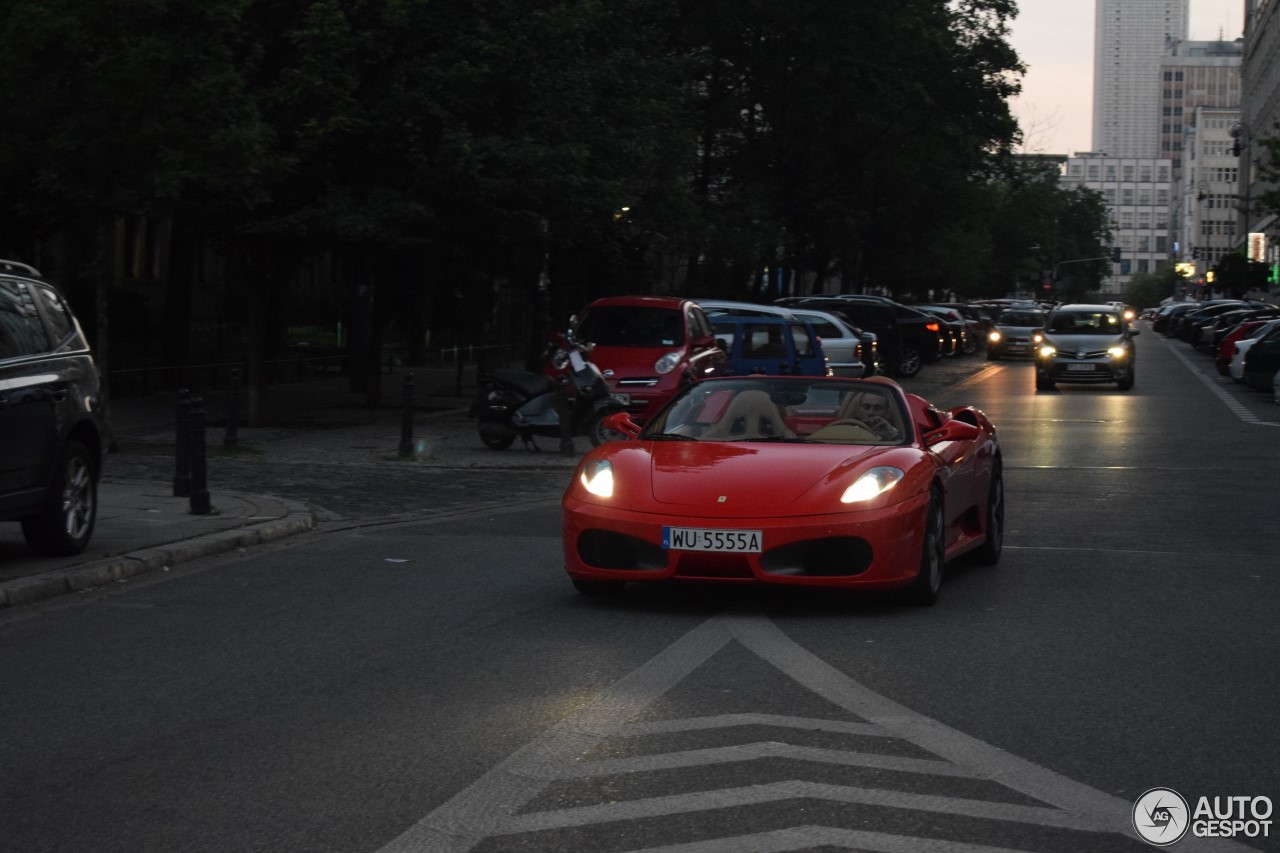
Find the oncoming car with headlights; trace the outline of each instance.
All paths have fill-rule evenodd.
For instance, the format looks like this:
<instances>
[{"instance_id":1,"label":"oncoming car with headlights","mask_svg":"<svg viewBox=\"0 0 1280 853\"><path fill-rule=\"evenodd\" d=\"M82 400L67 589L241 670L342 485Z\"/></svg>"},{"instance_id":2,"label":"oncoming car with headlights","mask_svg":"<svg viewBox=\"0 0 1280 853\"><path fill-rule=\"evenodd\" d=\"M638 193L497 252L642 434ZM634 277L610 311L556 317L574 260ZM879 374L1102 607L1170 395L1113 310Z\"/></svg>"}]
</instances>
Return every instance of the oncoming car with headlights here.
<instances>
[{"instance_id":1,"label":"oncoming car with headlights","mask_svg":"<svg viewBox=\"0 0 1280 853\"><path fill-rule=\"evenodd\" d=\"M611 428L632 437L593 448L580 463L563 497L563 550L567 573L581 593L616 591L629 581L683 580L875 590L903 587L917 603L932 604L937 598L945 563L969 551L988 565L998 561L1002 548L1005 509L1000 445L994 427L980 410L969 406L942 411L888 379L797 376L711 378L684 390L641 429L624 414L610 416Z\"/></svg>"},{"instance_id":2,"label":"oncoming car with headlights","mask_svg":"<svg viewBox=\"0 0 1280 853\"><path fill-rule=\"evenodd\" d=\"M1073 384L1115 383L1119 390L1130 390L1135 383L1136 352L1132 338L1139 333L1127 323L1121 309L1111 305L1069 304L1054 308L1046 319L1044 331L1035 349L1036 390L1054 390L1058 382Z\"/></svg>"},{"instance_id":3,"label":"oncoming car with headlights","mask_svg":"<svg viewBox=\"0 0 1280 853\"><path fill-rule=\"evenodd\" d=\"M601 369L613 395L637 421L643 423L655 413L678 391L704 378L728 373L728 357L717 343L706 315L696 303L682 298L645 296L616 296L594 300L583 312L576 328L576 338L593 343L591 361Z\"/></svg>"}]
</instances>

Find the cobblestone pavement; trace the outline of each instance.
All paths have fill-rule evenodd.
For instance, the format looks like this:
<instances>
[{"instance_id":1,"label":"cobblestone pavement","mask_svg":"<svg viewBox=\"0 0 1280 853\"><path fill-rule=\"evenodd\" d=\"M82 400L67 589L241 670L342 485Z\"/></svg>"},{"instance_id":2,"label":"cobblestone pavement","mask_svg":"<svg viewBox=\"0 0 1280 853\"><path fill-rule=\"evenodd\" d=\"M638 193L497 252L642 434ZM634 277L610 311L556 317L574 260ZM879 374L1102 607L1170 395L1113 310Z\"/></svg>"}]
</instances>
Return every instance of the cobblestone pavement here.
<instances>
[{"instance_id":1,"label":"cobblestone pavement","mask_svg":"<svg viewBox=\"0 0 1280 853\"><path fill-rule=\"evenodd\" d=\"M572 456L561 455L557 438L538 438L539 453L523 449L519 442L505 452L486 449L478 439L475 420L466 415L467 398L436 399L413 412L413 455L400 457L402 411L390 406L367 410L352 402L307 408L301 405L268 428L238 429L235 449L223 448L224 430L215 425L207 431L207 487L304 501L315 509L320 523L420 513L431 514L480 506L550 499L560 496L579 458L590 447L584 437L576 439ZM173 431L161 409L149 422L117 429L118 451L107 458L103 476L107 482L124 480L171 481L173 474ZM901 382L907 389L927 397L981 370L987 363L980 355L947 359L925 367L918 376Z\"/></svg>"}]
</instances>

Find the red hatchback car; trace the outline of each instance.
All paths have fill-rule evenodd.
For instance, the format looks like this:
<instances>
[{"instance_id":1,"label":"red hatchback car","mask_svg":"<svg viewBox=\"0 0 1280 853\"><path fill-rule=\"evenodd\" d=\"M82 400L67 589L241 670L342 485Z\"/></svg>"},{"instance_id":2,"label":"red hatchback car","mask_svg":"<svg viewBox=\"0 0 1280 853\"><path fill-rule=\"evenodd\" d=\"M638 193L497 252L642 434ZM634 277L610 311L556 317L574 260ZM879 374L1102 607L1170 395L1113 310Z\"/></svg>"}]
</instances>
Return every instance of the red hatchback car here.
<instances>
[{"instance_id":1,"label":"red hatchback car","mask_svg":"<svg viewBox=\"0 0 1280 853\"><path fill-rule=\"evenodd\" d=\"M644 423L679 391L701 379L728 373L728 357L717 344L707 317L697 303L677 297L638 296L603 297L591 303L580 317L576 329L577 339L594 343L590 358L602 371L615 398L622 402L636 423Z\"/></svg>"}]
</instances>

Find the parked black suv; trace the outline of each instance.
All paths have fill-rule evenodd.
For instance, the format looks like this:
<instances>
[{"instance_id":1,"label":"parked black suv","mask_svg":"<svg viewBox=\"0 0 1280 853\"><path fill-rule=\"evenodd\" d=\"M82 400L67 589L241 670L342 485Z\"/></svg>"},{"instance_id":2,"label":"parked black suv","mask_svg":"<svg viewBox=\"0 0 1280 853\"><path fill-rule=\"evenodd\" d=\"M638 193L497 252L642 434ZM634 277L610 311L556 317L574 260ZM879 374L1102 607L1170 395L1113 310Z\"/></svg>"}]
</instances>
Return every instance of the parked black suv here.
<instances>
[{"instance_id":1,"label":"parked black suv","mask_svg":"<svg viewBox=\"0 0 1280 853\"><path fill-rule=\"evenodd\" d=\"M31 550L42 555L69 555L81 552L90 540L96 519L97 489L106 431L100 408L100 383L98 371L81 328L59 291L34 269L18 262L0 260L0 521L19 521Z\"/></svg>"},{"instance_id":2,"label":"parked black suv","mask_svg":"<svg viewBox=\"0 0 1280 853\"><path fill-rule=\"evenodd\" d=\"M777 300L778 304L794 307L802 305L841 314L855 327L877 335L880 358L891 374L900 377L916 376L923 364L935 362L942 356L941 320L936 317L903 305L885 297L857 295L790 297Z\"/></svg>"}]
</instances>

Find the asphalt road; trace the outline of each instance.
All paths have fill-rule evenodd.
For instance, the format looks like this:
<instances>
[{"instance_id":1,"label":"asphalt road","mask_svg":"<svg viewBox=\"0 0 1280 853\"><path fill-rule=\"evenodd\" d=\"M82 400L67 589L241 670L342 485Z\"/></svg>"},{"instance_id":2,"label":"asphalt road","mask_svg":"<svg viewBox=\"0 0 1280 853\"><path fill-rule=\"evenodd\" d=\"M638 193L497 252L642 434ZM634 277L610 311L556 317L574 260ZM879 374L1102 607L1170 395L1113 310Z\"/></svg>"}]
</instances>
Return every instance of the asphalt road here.
<instances>
[{"instance_id":1,"label":"asphalt road","mask_svg":"<svg viewBox=\"0 0 1280 853\"><path fill-rule=\"evenodd\" d=\"M462 472L434 482L456 501L425 518L378 508L371 491L334 511L346 519L284 543L197 564L131 586L26 609L0 620L1 819L5 848L26 851L677 851L812 850L1099 853L1150 850L1130 828L1133 802L1149 788L1171 787L1194 805L1198 797L1280 796L1275 725L1280 638L1274 515L1280 436L1270 400L1221 383L1183 344L1143 335L1136 389L1071 388L1036 394L1027 364L971 364L969 380L927 388L941 405L979 404L1001 430L1009 507L1005 554L999 567L954 567L934 609L905 608L896 598L641 588L607 601L577 597L560 571L556 470L468 484ZM1172 850L1280 850L1274 829L1266 839L1183 839Z\"/></svg>"}]
</instances>

